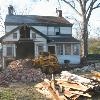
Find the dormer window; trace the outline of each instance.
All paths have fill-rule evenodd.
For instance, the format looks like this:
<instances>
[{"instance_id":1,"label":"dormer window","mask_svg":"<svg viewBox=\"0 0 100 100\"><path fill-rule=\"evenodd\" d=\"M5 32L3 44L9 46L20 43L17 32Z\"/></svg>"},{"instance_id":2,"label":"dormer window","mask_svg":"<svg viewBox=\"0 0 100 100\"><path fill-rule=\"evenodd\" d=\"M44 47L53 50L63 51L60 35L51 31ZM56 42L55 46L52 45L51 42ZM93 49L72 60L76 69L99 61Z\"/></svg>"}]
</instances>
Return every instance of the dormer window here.
<instances>
[{"instance_id":1,"label":"dormer window","mask_svg":"<svg viewBox=\"0 0 100 100\"><path fill-rule=\"evenodd\" d=\"M13 39L17 39L17 33L13 33Z\"/></svg>"},{"instance_id":2,"label":"dormer window","mask_svg":"<svg viewBox=\"0 0 100 100\"><path fill-rule=\"evenodd\" d=\"M60 27L55 27L55 34L58 35L60 34Z\"/></svg>"}]
</instances>

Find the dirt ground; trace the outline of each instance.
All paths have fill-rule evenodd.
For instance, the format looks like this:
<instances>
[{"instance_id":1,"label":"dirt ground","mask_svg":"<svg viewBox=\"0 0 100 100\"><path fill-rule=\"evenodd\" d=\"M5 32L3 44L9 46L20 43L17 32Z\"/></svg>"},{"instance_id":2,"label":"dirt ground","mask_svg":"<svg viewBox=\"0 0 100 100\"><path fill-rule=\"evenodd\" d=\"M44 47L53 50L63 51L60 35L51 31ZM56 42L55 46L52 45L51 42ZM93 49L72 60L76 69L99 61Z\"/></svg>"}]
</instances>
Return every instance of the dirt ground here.
<instances>
[{"instance_id":1,"label":"dirt ground","mask_svg":"<svg viewBox=\"0 0 100 100\"><path fill-rule=\"evenodd\" d=\"M31 84L17 83L12 83L8 86L10 87L0 87L0 100L49 100L47 99L42 95L35 90L34 85L36 84Z\"/></svg>"}]
</instances>

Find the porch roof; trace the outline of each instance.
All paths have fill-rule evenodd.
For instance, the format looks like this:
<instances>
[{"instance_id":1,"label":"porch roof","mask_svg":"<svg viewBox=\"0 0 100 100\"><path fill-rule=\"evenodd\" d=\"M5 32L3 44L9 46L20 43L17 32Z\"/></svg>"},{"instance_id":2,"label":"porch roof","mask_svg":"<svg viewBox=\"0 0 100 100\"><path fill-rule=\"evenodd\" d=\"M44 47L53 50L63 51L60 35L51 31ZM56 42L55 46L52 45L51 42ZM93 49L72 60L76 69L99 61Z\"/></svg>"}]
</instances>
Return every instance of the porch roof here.
<instances>
[{"instance_id":1,"label":"porch roof","mask_svg":"<svg viewBox=\"0 0 100 100\"><path fill-rule=\"evenodd\" d=\"M69 37L65 36L67 37L64 36L62 37L49 37L49 41L47 42L51 43L58 42L58 43L67 42L76 42L80 43L80 41L71 36Z\"/></svg>"}]
</instances>

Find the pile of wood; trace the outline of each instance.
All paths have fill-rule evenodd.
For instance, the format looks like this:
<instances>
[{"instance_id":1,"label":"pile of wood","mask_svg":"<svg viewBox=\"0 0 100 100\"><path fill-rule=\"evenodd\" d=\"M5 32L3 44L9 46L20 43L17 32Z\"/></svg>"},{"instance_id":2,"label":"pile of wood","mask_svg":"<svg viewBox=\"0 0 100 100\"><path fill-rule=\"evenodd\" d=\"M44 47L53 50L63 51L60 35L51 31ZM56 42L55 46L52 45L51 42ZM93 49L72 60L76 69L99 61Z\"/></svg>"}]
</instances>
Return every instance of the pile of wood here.
<instances>
[{"instance_id":1,"label":"pile of wood","mask_svg":"<svg viewBox=\"0 0 100 100\"><path fill-rule=\"evenodd\" d=\"M38 92L42 93L44 95L48 98L50 98L54 100L75 100L79 98L81 96L88 97L86 98L91 98L91 95L88 93L91 93L91 91L93 92L94 87L96 90L97 83L93 84L95 83L92 84L93 81L90 79L85 78L74 74L72 74L68 72L64 72L60 75L62 76L57 79L56 78L50 81L48 79L44 79L44 81L40 83L39 83L35 86ZM100 88L99 84L98 85ZM96 75L97 77L97 74Z\"/></svg>"},{"instance_id":2,"label":"pile of wood","mask_svg":"<svg viewBox=\"0 0 100 100\"><path fill-rule=\"evenodd\" d=\"M48 98L50 98L54 100L68 100L66 99L71 100L76 100L80 95L88 97L90 97L92 96L85 92L90 88L86 86L85 86L80 83L74 82L76 83L72 82L69 82L65 80L58 80L52 81L54 80L50 81L48 80L49 81L45 81L40 83L35 86L38 92L42 93L44 95Z\"/></svg>"},{"instance_id":3,"label":"pile of wood","mask_svg":"<svg viewBox=\"0 0 100 100\"><path fill-rule=\"evenodd\" d=\"M50 80L46 79L45 78L43 82L39 83L35 86L37 91L41 93L47 97L47 98L51 98L53 100L76 100L81 96L89 98L93 97L92 96L92 92L94 93L99 92L100 94L100 79L99 81L100 77L100 72L92 71L91 72L89 75L93 75L90 77L88 77L85 75L84 75L85 77L73 74L71 74L71 73L67 71L64 71L61 73L61 77ZM87 78L85 78L86 76ZM93 78L94 77L96 78ZM94 81L95 80L97 81Z\"/></svg>"},{"instance_id":4,"label":"pile of wood","mask_svg":"<svg viewBox=\"0 0 100 100\"><path fill-rule=\"evenodd\" d=\"M40 54L40 55L34 59L33 58L33 63L34 67L41 68L43 72L48 73L46 74L50 73L50 74L57 71L59 69L60 65L59 65L57 57L53 54L51 54L47 52L43 52L41 53Z\"/></svg>"}]
</instances>

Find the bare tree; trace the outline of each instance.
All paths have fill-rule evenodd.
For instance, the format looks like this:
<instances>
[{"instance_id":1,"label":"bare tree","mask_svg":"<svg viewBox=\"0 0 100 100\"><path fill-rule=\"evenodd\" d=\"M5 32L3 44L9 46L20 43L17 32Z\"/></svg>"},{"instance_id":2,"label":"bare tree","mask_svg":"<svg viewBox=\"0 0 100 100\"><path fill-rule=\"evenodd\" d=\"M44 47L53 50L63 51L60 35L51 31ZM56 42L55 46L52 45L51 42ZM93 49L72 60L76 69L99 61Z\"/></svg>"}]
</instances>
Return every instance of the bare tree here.
<instances>
[{"instance_id":1,"label":"bare tree","mask_svg":"<svg viewBox=\"0 0 100 100\"><path fill-rule=\"evenodd\" d=\"M62 1L69 5L73 10L74 8L74 10L82 19L82 33L83 45L84 49L83 47L84 51L83 52L84 56L87 56L88 54L88 24L91 14L93 10L100 7L100 1L98 0L60 0Z\"/></svg>"},{"instance_id":2,"label":"bare tree","mask_svg":"<svg viewBox=\"0 0 100 100\"><path fill-rule=\"evenodd\" d=\"M2 32L4 32L4 22L1 14L1 8L0 8L0 33ZM1 35L1 34L0 34Z\"/></svg>"}]
</instances>

